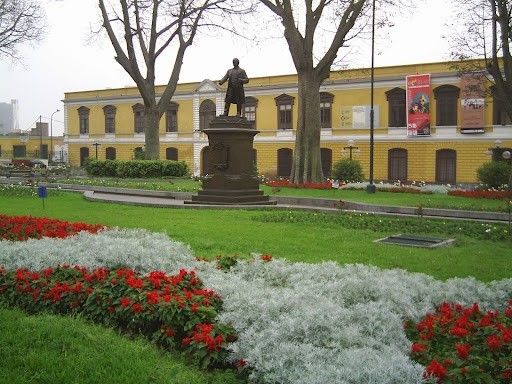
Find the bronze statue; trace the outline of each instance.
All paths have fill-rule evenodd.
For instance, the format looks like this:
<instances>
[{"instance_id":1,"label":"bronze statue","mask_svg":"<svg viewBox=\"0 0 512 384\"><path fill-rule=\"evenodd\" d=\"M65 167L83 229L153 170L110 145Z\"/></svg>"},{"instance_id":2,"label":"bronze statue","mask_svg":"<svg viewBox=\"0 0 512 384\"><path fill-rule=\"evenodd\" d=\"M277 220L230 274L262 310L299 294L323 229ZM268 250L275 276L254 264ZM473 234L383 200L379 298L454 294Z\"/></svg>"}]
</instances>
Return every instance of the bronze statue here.
<instances>
[{"instance_id":1,"label":"bronze statue","mask_svg":"<svg viewBox=\"0 0 512 384\"><path fill-rule=\"evenodd\" d=\"M228 85L226 93L224 114L221 116L228 116L229 112L230 104L237 104L237 116L240 117L241 116L243 104L245 103L245 95L243 85L249 82L246 71L239 67L239 61L236 57L233 60L233 68L228 70L225 76L219 81L219 85L221 85L228 81Z\"/></svg>"}]
</instances>

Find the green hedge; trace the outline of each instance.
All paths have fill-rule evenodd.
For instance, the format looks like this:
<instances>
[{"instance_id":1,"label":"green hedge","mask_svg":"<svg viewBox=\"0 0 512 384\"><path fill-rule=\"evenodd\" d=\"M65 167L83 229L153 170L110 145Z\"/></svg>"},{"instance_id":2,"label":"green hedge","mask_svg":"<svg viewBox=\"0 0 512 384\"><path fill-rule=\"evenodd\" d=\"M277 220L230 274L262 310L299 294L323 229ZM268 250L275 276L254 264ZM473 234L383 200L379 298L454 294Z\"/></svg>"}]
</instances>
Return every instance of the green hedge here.
<instances>
[{"instance_id":1,"label":"green hedge","mask_svg":"<svg viewBox=\"0 0 512 384\"><path fill-rule=\"evenodd\" d=\"M85 167L88 174L92 176L130 178L149 178L166 176L177 177L185 176L188 172L188 168L186 163L182 161L162 160L132 160L128 161L114 160L89 160Z\"/></svg>"}]
</instances>

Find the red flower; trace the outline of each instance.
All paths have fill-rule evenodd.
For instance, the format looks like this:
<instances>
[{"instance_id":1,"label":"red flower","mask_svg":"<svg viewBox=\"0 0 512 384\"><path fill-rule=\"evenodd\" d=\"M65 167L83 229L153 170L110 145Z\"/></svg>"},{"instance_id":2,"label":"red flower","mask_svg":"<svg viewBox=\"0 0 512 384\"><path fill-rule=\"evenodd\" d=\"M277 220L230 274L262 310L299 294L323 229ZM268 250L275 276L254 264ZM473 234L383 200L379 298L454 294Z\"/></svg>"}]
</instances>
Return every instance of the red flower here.
<instances>
[{"instance_id":1,"label":"red flower","mask_svg":"<svg viewBox=\"0 0 512 384\"><path fill-rule=\"evenodd\" d=\"M468 333L467 329L455 326L451 328L450 333L452 335L457 337L461 337L461 338L467 335Z\"/></svg>"},{"instance_id":2,"label":"red flower","mask_svg":"<svg viewBox=\"0 0 512 384\"><path fill-rule=\"evenodd\" d=\"M471 350L471 345L467 344L457 344L455 345L457 352L458 356L462 359L466 359L468 357Z\"/></svg>"},{"instance_id":3,"label":"red flower","mask_svg":"<svg viewBox=\"0 0 512 384\"><path fill-rule=\"evenodd\" d=\"M185 347L189 345L191 341L191 338L190 337L186 337L182 339L182 346Z\"/></svg>"},{"instance_id":4,"label":"red flower","mask_svg":"<svg viewBox=\"0 0 512 384\"><path fill-rule=\"evenodd\" d=\"M426 376L434 376L440 379L443 379L446 375L447 371L445 367L436 360L435 359L431 361L431 363L426 367L425 372Z\"/></svg>"},{"instance_id":5,"label":"red flower","mask_svg":"<svg viewBox=\"0 0 512 384\"><path fill-rule=\"evenodd\" d=\"M131 302L130 298L126 297L124 297L120 299L120 305L124 308L130 306Z\"/></svg>"},{"instance_id":6,"label":"red flower","mask_svg":"<svg viewBox=\"0 0 512 384\"><path fill-rule=\"evenodd\" d=\"M139 302L132 304L131 308L134 313L140 313L144 311L143 307Z\"/></svg>"},{"instance_id":7,"label":"red flower","mask_svg":"<svg viewBox=\"0 0 512 384\"><path fill-rule=\"evenodd\" d=\"M411 347L411 352L414 353L422 353L426 351L427 351L427 346L423 344L419 343L413 343Z\"/></svg>"},{"instance_id":8,"label":"red flower","mask_svg":"<svg viewBox=\"0 0 512 384\"><path fill-rule=\"evenodd\" d=\"M143 280L132 276L130 276L126 278L126 283L131 287L135 289L138 289L143 288L144 282Z\"/></svg>"},{"instance_id":9,"label":"red flower","mask_svg":"<svg viewBox=\"0 0 512 384\"><path fill-rule=\"evenodd\" d=\"M158 291L153 290L153 291L146 293L146 297L148 304L157 304L159 301L159 295Z\"/></svg>"},{"instance_id":10,"label":"red flower","mask_svg":"<svg viewBox=\"0 0 512 384\"><path fill-rule=\"evenodd\" d=\"M512 368L507 368L509 369L506 369L502 372L501 377L504 379L512 379Z\"/></svg>"},{"instance_id":11,"label":"red flower","mask_svg":"<svg viewBox=\"0 0 512 384\"><path fill-rule=\"evenodd\" d=\"M265 255L261 255L261 260L265 262L270 262L272 260L272 256L267 254L263 254Z\"/></svg>"},{"instance_id":12,"label":"red flower","mask_svg":"<svg viewBox=\"0 0 512 384\"><path fill-rule=\"evenodd\" d=\"M236 368L242 368L247 365L247 363L244 359L240 359L236 361L235 360L234 364Z\"/></svg>"},{"instance_id":13,"label":"red flower","mask_svg":"<svg viewBox=\"0 0 512 384\"><path fill-rule=\"evenodd\" d=\"M498 351L501 347L501 342L498 336L494 335L493 335L486 337L486 341L488 348L492 351Z\"/></svg>"},{"instance_id":14,"label":"red flower","mask_svg":"<svg viewBox=\"0 0 512 384\"><path fill-rule=\"evenodd\" d=\"M511 343L512 341L512 326L511 328L505 329L502 330L502 338L504 343Z\"/></svg>"}]
</instances>

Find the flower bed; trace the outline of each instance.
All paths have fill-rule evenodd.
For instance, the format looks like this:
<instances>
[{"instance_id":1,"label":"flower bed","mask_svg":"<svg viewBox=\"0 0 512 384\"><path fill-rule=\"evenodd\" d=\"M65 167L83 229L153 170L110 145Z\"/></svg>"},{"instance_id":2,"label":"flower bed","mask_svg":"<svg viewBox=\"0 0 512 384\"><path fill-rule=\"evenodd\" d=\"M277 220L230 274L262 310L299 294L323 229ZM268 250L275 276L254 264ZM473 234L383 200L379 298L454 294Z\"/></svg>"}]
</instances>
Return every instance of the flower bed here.
<instances>
[{"instance_id":1,"label":"flower bed","mask_svg":"<svg viewBox=\"0 0 512 384\"><path fill-rule=\"evenodd\" d=\"M142 334L162 346L175 349L183 348L185 352L199 361L204 368L226 361L226 344L235 339L232 328L217 322L216 317L222 303L219 296L212 290L205 289L201 281L193 271L180 270L178 274L170 275L156 270L144 276L128 268L119 268L111 270L104 268L92 270L82 267L61 266L54 268L46 268L40 271L33 271L26 269L7 271L0 268L0 293L4 301L9 305L20 307L30 313L49 311L62 314L78 314L99 323L116 327L125 332L138 335Z\"/></svg>"},{"instance_id":2,"label":"flower bed","mask_svg":"<svg viewBox=\"0 0 512 384\"><path fill-rule=\"evenodd\" d=\"M275 188L286 187L286 188L311 189L325 189L329 190L333 188L332 184L330 180L320 183L310 183L298 184L292 183L286 179L281 179L275 180L265 182L265 185Z\"/></svg>"},{"instance_id":3,"label":"flower bed","mask_svg":"<svg viewBox=\"0 0 512 384\"><path fill-rule=\"evenodd\" d=\"M64 238L74 235L82 231L86 231L94 234L105 227L101 225L92 225L83 223L75 222L74 223L52 219L44 218L38 218L27 216L21 216L13 217L4 215L0 215L0 239L23 241L32 238L39 239L43 237Z\"/></svg>"},{"instance_id":4,"label":"flower bed","mask_svg":"<svg viewBox=\"0 0 512 384\"><path fill-rule=\"evenodd\" d=\"M470 198L476 198L495 199L499 200L500 199L512 198L512 191L498 190L452 190L448 192L449 195Z\"/></svg>"},{"instance_id":5,"label":"flower bed","mask_svg":"<svg viewBox=\"0 0 512 384\"><path fill-rule=\"evenodd\" d=\"M503 312L497 311L482 311L477 304L466 307L456 304L444 303L439 306L434 313L429 313L418 323L411 321L406 322L406 332L413 341L411 348L411 354L416 361L426 365L425 376L433 376L437 378L437 382L464 383L470 382L497 383L512 383L512 300L508 300L508 305Z\"/></svg>"},{"instance_id":6,"label":"flower bed","mask_svg":"<svg viewBox=\"0 0 512 384\"><path fill-rule=\"evenodd\" d=\"M111 228L93 234L85 232L63 239L47 238L17 242L0 240L0 263L12 281L10 292L31 308L35 286L29 284L31 292L19 292L14 285L17 268L21 282L35 271L40 275L47 267L59 272L48 279L38 276L36 281L48 281L47 292L52 292L43 305L53 305L52 298L62 297L58 303L69 303L68 291L76 289L77 275L83 286L91 283L80 277L86 267L87 275L99 276L105 292L90 285L95 294L84 299L88 318L120 319L117 326L130 332L145 332L170 347L183 349L194 355L208 353L208 345L215 358L225 358L239 368L249 369L250 380L263 383L300 384L350 383L395 384L423 383L427 363L419 364L411 353L411 342L403 328L406 318L418 323L440 303L451 302L470 307L476 301L483 311L496 310L505 313L505 304L512 296L512 278L485 284L470 278L439 281L429 276L400 270L386 270L364 265L341 265L332 262L315 264L293 263L260 254L252 260L229 262L224 269L217 268L217 263L197 261L189 248L170 239L166 235L140 230L126 230ZM222 297L222 310L212 305L204 309L218 311L214 322L210 317L192 322L190 330L166 323L161 327L138 321L144 318L159 319L168 312L161 288L155 288L150 279L151 271L159 271L171 280L180 274L179 269L195 272L195 277ZM188 312L176 302L177 308L184 310L183 316L210 315L200 313L192 310L192 303L187 303ZM230 343L226 342L231 334L228 327L225 334L222 323L233 326L238 338ZM77 268L55 268L62 263L81 266ZM73 277L70 281L62 278L61 274ZM444 359L433 355L441 365ZM440 367L432 364L428 372Z\"/></svg>"}]
</instances>

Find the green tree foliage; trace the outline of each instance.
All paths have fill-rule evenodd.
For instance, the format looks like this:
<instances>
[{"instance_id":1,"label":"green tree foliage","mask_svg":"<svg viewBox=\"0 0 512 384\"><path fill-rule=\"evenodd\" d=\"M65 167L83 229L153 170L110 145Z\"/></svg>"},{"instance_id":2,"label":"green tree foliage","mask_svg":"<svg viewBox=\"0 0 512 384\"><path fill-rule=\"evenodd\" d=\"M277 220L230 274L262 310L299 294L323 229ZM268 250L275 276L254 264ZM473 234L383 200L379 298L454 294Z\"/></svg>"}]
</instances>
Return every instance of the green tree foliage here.
<instances>
[{"instance_id":1,"label":"green tree foliage","mask_svg":"<svg viewBox=\"0 0 512 384\"><path fill-rule=\"evenodd\" d=\"M332 173L333 178L340 181L349 182L360 182L364 180L364 174L360 162L356 160L343 159L338 162L334 164L333 168Z\"/></svg>"},{"instance_id":2,"label":"green tree foliage","mask_svg":"<svg viewBox=\"0 0 512 384\"><path fill-rule=\"evenodd\" d=\"M477 179L482 183L491 188L498 188L508 183L509 177L511 171L510 166L507 162L503 161L493 161L484 164L478 168L477 173Z\"/></svg>"}]
</instances>

